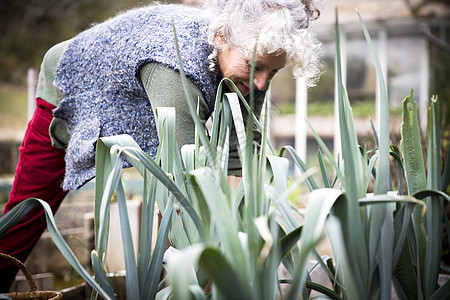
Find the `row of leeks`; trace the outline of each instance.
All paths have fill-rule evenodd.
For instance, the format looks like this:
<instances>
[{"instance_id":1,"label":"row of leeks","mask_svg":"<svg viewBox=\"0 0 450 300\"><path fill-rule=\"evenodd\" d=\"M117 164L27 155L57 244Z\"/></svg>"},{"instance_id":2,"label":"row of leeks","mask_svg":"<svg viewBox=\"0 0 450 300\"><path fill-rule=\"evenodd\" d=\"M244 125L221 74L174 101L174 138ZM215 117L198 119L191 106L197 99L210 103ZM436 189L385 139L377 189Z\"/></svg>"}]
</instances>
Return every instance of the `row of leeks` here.
<instances>
[{"instance_id":1,"label":"row of leeks","mask_svg":"<svg viewBox=\"0 0 450 300\"><path fill-rule=\"evenodd\" d=\"M450 200L449 196L445 192L449 184L450 172L450 153L448 148L444 171L441 173L440 142L440 125L439 104L436 97L432 97L428 113L427 147L428 151L428 175L425 170L416 103L412 93L403 101L403 116L401 148L389 145L389 118L387 93L384 78L367 29L358 12L361 23L374 63L381 97L380 106L380 129L379 136L375 133L378 144L376 151L367 151L361 148L357 140L351 108L345 88L342 83L341 72L338 19L336 14L336 32L337 74L340 134L342 139L341 162L336 161L325 144L311 127L320 148L318 155L324 187L333 190L318 189L318 184L310 177L308 186L313 192L320 191L326 195L337 190L344 192L338 195L329 213L326 227L336 264L323 265L327 270L339 299L390 299L393 284L398 299L450 299L450 281L446 281L441 287L438 283L440 265L442 234L442 224L450 232L448 219L444 212L443 203ZM390 173L390 156L395 161L399 178L398 191L393 191ZM330 181L326 173L322 152L333 167L336 180ZM302 171L307 167L298 158L292 148L287 148ZM366 194L370 178L375 178L374 194ZM405 176L407 194L403 196L402 177Z\"/></svg>"},{"instance_id":2,"label":"row of leeks","mask_svg":"<svg viewBox=\"0 0 450 300\"><path fill-rule=\"evenodd\" d=\"M450 198L442 191L448 186L450 169L448 160L441 178L439 134L439 102L433 98L430 105L428 123L428 182L422 155L415 103L411 95L404 100L401 149L389 146L388 103L384 79L365 25L361 22L376 68L381 94L379 146L375 151L362 151L356 136L350 104L340 77L340 58L338 23L336 17L336 32L339 115L342 144L341 161L336 161L321 139L315 135L320 147L318 155L323 187L318 184L292 147L286 146L277 154L267 137L267 105L261 125L252 112L254 98L251 93L249 105L239 93L221 94L222 81L219 87L210 138L196 114L196 101L191 96L181 67L183 87L196 128L196 144L183 146L180 153L174 136L176 112L171 108L155 108L160 143L155 160L143 152L130 136L124 135L100 138L96 146L95 247L91 254L94 277L83 268L59 233L48 204L39 199L27 199L0 219L0 237L38 203L45 209L49 230L58 248L84 280L93 287L92 298L98 295L105 299L116 299L116 294L104 267L108 253L109 211L110 200L114 193L118 201L126 269L127 299L273 299L308 299L312 288L332 299L390 299L392 282L399 299L443 299L450 294L450 282L445 283L441 288L437 284L443 221L449 222L443 212L443 201ZM121 178L122 160L130 162L142 176L143 194L139 256L135 257L126 207L124 188ZM296 212L289 203L289 160L283 157L287 152L304 175L297 180L297 184L305 183L311 191L303 226L298 225ZM233 191L226 181L231 127L232 122L238 139L242 166L242 181ZM307 264L312 254L332 281L332 289L310 281ZM389 165L390 156L396 160L399 174L405 176L408 194L393 193ZM315 250L324 225L331 242L334 259L321 258ZM156 205L163 214L153 251L151 247L153 217ZM334 167L334 180L330 180L324 166L326 159ZM263 133L260 147L254 146L254 129ZM375 176L375 194L367 195L368 181ZM290 278L279 278L277 270L282 266L288 270ZM163 267L167 274L163 281L160 277ZM166 250L167 238L173 246ZM210 289L204 289L209 281Z\"/></svg>"}]
</instances>

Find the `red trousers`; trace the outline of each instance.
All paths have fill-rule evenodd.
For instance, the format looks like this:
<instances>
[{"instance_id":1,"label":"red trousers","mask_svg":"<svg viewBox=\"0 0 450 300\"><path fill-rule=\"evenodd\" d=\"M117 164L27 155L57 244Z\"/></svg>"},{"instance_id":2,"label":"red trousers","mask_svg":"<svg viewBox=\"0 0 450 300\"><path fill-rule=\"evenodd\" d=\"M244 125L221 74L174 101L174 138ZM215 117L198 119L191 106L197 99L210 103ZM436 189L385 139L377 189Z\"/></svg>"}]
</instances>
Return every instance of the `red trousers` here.
<instances>
[{"instance_id":1,"label":"red trousers","mask_svg":"<svg viewBox=\"0 0 450 300\"><path fill-rule=\"evenodd\" d=\"M64 157L66 151L52 147L49 135L49 126L53 117L52 110L56 107L38 98L36 100L36 110L29 124L22 144L19 148L20 154L14 181L8 202L5 207L4 214L12 209L15 205L28 198L33 197L41 199L47 202L55 213L68 191L62 191L61 185L64 177L65 167ZM42 206L37 205L17 224L0 240L0 253L5 253L24 261L29 254L47 226L44 213ZM6 268L10 265L4 261L0 261L0 271Z\"/></svg>"}]
</instances>

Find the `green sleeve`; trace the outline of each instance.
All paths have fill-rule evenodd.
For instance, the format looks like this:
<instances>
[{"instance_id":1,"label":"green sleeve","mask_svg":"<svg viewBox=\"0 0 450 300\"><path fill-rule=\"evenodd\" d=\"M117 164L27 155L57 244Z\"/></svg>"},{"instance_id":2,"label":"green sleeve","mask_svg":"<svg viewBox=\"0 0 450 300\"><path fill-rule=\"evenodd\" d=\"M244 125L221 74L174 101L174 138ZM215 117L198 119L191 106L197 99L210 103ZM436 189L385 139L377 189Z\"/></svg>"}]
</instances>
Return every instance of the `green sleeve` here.
<instances>
[{"instance_id":1,"label":"green sleeve","mask_svg":"<svg viewBox=\"0 0 450 300\"><path fill-rule=\"evenodd\" d=\"M176 112L176 121L175 132L176 138L179 148L186 144L193 144L195 140L195 126L189 109L181 82L181 77L179 73L161 64L154 62L144 64L140 72L141 80L145 89L151 104L152 108L161 107L174 107ZM199 116L204 125L209 111L209 110L202 94L198 87L190 81L188 81L190 91L192 95L193 99L199 99Z\"/></svg>"},{"instance_id":2,"label":"green sleeve","mask_svg":"<svg viewBox=\"0 0 450 300\"><path fill-rule=\"evenodd\" d=\"M44 56L40 69L37 88L36 93L36 98L40 98L53 105L57 107L64 97L64 95L54 84L56 70L61 56L68 45L70 44L71 40L68 40L55 45L48 50Z\"/></svg>"},{"instance_id":3,"label":"green sleeve","mask_svg":"<svg viewBox=\"0 0 450 300\"><path fill-rule=\"evenodd\" d=\"M48 50L44 57L41 65L36 93L36 98L39 98L57 107L64 97L64 94L54 85L55 75L59 60L62 54L71 40L68 40L57 44ZM49 134L53 147L63 149L67 147L70 137L65 121L58 118L53 118L49 128Z\"/></svg>"}]
</instances>

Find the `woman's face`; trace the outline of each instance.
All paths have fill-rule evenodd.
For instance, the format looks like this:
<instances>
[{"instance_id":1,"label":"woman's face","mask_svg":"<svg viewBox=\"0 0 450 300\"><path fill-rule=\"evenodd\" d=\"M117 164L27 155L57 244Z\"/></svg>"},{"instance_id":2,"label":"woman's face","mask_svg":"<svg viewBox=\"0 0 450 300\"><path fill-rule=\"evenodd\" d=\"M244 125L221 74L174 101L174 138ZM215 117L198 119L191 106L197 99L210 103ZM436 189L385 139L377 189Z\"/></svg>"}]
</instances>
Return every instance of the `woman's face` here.
<instances>
[{"instance_id":1,"label":"woman's face","mask_svg":"<svg viewBox=\"0 0 450 300\"><path fill-rule=\"evenodd\" d=\"M219 50L218 61L220 73L223 77L231 80L237 87L244 97L250 93L250 75L252 59L252 54L246 56L240 48L232 48L228 47L223 50ZM286 53L277 54L273 53L272 54L262 55L257 55L255 60L254 77L253 82L255 87L259 90L263 90L276 73L286 65ZM228 80L224 82L231 91L235 91Z\"/></svg>"}]
</instances>

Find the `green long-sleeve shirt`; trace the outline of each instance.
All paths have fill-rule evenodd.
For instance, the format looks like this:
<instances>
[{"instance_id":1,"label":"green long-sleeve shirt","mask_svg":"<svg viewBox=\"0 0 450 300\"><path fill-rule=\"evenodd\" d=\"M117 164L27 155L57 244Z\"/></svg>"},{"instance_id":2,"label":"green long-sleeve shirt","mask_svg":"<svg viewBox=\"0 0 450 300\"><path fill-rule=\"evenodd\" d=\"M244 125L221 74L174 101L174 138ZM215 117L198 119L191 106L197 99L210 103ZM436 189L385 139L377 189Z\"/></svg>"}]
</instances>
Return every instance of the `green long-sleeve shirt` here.
<instances>
[{"instance_id":1,"label":"green long-sleeve shirt","mask_svg":"<svg viewBox=\"0 0 450 300\"><path fill-rule=\"evenodd\" d=\"M194 143L195 126L188 107L183 89L181 87L181 77L179 73L156 62L151 62L143 65L140 71L140 78L150 101L152 107L174 107L176 112L176 124L175 133L177 142L180 148L184 145ZM45 55L42 63L40 71L36 96L57 107L64 97L64 94L53 84L58 63L61 56L70 41L68 40L52 47ZM63 119L54 118L50 126L49 131L53 146L59 148L66 148L71 136ZM241 166L237 149L238 147L238 141L234 130L231 131L230 142L229 175L240 175ZM194 99L199 99L199 116L204 124L206 121L206 116L209 115L209 110L204 98L200 90L195 84L188 80L188 86ZM264 99L266 91L257 91L255 102L255 114L259 115ZM255 136L259 140L260 134L256 133ZM246 118L245 109L243 110L244 118Z\"/></svg>"}]
</instances>

